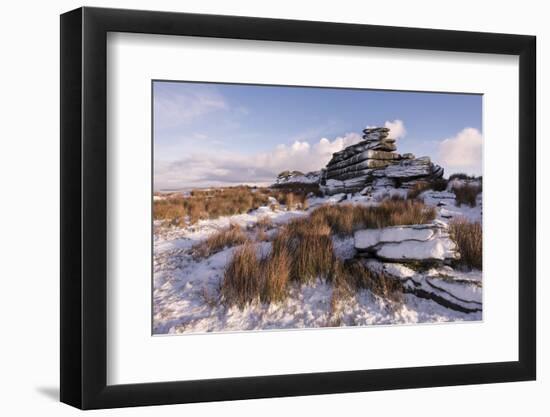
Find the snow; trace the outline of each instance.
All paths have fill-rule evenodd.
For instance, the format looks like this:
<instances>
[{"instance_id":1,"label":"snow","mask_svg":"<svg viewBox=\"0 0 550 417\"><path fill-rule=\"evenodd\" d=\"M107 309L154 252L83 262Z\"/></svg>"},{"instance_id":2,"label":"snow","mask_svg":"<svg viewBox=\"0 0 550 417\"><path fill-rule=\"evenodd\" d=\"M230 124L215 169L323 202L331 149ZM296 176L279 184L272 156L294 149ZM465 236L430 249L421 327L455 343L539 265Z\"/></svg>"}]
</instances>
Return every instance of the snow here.
<instances>
[{"instance_id":1,"label":"snow","mask_svg":"<svg viewBox=\"0 0 550 417\"><path fill-rule=\"evenodd\" d=\"M445 231L446 225L440 221L437 221L432 224L427 224L403 226L396 226L379 229L372 229L360 230L354 233L355 247L359 250L367 250L375 253L377 257L390 260L443 260L455 258L456 246Z\"/></svg>"},{"instance_id":2,"label":"snow","mask_svg":"<svg viewBox=\"0 0 550 417\"><path fill-rule=\"evenodd\" d=\"M191 254L191 248L215 232L236 223L252 234L251 228L263 217L269 217L276 228L268 233L276 233L276 229L294 218L308 215L308 211L278 209L272 210L268 207L261 207L249 213L200 221L194 225L182 228L162 226L155 222L153 289L153 334L235 331L347 326L366 326L384 324L432 323L482 320L482 311L467 313L445 307L432 300L420 298L412 294L405 294L403 304L397 304L384 300L367 290L361 290L349 298L333 303L333 285L318 280L308 285L291 284L288 298L282 302L269 305L256 302L242 309L224 306L218 299L220 284L227 264L236 248L227 248L204 259L195 259ZM371 269L378 268L405 282L415 282L427 291L433 291L461 305L480 307L482 298L482 271L457 271L447 266L441 266L421 273L404 264L393 262L383 262L370 259L366 261ZM373 242L385 242L380 249L381 254L391 258L405 254L420 259L431 256L441 260L451 248L452 241L443 239L434 239L434 230L423 228L400 227L366 231L364 235L365 243L359 246L367 248ZM454 217L465 217L473 221L481 221L481 204L473 208L455 205L453 193L427 191L422 196L426 203L437 207L439 225L445 225ZM330 197L313 197L308 200L309 211L322 204L351 203L369 205L378 204L372 195L355 195L338 194ZM333 237L334 254L341 259L352 259L356 254L357 239ZM266 254L270 249L270 242L258 243L258 250ZM395 193L401 190L388 190Z\"/></svg>"},{"instance_id":3,"label":"snow","mask_svg":"<svg viewBox=\"0 0 550 417\"><path fill-rule=\"evenodd\" d=\"M381 248L375 252L381 258L395 260L444 260L450 258L454 258L455 254L456 246L449 238L444 238L420 242L416 241L407 241L383 244Z\"/></svg>"},{"instance_id":4,"label":"snow","mask_svg":"<svg viewBox=\"0 0 550 417\"><path fill-rule=\"evenodd\" d=\"M356 231L354 236L356 248L361 249L369 248L383 242L399 242L408 240L423 241L428 240L434 236L435 232L433 229L426 227L422 227L424 225L418 225L419 227L414 226L406 227L399 226L380 229L369 229Z\"/></svg>"},{"instance_id":5,"label":"snow","mask_svg":"<svg viewBox=\"0 0 550 417\"><path fill-rule=\"evenodd\" d=\"M424 201L425 204L436 206L439 204L438 214L437 218L446 222L455 218L465 218L470 221L475 222L481 222L482 218L482 194L480 193L477 198L477 203L475 207L470 207L466 205L457 206L455 202L455 197L454 193L446 191L439 192L433 191L425 191L420 196Z\"/></svg>"},{"instance_id":6,"label":"snow","mask_svg":"<svg viewBox=\"0 0 550 417\"><path fill-rule=\"evenodd\" d=\"M482 289L478 282L479 281L459 282L460 283L455 282L456 278L449 279L441 278L428 278L427 276L426 280L430 285L435 286L452 294L456 298L470 302L482 303Z\"/></svg>"}]
</instances>

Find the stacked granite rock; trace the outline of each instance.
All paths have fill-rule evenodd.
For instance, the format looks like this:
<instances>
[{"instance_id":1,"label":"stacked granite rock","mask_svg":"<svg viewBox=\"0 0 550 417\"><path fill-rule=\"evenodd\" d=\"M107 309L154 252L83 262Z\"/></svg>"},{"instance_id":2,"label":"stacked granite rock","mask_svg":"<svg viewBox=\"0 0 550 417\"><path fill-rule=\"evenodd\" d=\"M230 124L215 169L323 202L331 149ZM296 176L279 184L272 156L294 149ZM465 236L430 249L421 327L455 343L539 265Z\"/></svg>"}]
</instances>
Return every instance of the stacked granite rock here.
<instances>
[{"instance_id":1,"label":"stacked granite rock","mask_svg":"<svg viewBox=\"0 0 550 417\"><path fill-rule=\"evenodd\" d=\"M326 168L321 174L321 184L326 194L349 193L359 192L369 186L385 186L409 188L419 181L429 181L443 176L443 169L432 163L429 157L416 158L412 153L402 154L395 152L397 148L395 139L389 136L390 130L384 127L364 128L363 140L338 152L334 153Z\"/></svg>"}]
</instances>

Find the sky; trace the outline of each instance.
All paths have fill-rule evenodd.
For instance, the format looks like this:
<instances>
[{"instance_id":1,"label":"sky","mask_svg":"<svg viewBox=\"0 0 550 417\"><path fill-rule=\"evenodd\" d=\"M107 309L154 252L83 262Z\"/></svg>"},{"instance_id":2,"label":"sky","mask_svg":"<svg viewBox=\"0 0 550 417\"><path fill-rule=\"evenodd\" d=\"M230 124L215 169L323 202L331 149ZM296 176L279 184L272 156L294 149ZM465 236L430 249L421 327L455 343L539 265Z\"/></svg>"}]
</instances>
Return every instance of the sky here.
<instances>
[{"instance_id":1,"label":"sky","mask_svg":"<svg viewBox=\"0 0 550 417\"><path fill-rule=\"evenodd\" d=\"M153 81L154 187L156 191L245 184L254 185L267 185L273 183L278 173L285 170L314 171L324 167L333 153L361 140L362 129L368 126L386 126L397 141L397 153L411 152L417 156L427 156L445 169L445 176L459 171L474 175L482 175L482 95L454 94L355 89L273 86L234 84Z\"/></svg>"}]
</instances>

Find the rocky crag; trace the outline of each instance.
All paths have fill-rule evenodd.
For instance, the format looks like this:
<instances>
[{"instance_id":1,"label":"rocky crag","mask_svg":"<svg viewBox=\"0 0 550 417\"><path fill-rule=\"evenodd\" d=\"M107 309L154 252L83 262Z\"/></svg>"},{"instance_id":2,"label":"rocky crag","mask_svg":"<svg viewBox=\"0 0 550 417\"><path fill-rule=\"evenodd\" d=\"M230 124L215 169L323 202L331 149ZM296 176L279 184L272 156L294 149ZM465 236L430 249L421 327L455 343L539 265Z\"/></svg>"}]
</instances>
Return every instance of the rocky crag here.
<instances>
[{"instance_id":1,"label":"rocky crag","mask_svg":"<svg viewBox=\"0 0 550 417\"><path fill-rule=\"evenodd\" d=\"M420 181L432 181L443 176L443 168L432 163L428 156L417 158L411 153L397 154L396 140L389 136L390 132L388 128L376 127L363 129L363 140L338 152L334 153L326 168L321 172L320 185L325 194L331 195L339 193L352 193L369 190L368 187L374 188L389 186L397 188L410 188Z\"/></svg>"},{"instance_id":2,"label":"rocky crag","mask_svg":"<svg viewBox=\"0 0 550 417\"><path fill-rule=\"evenodd\" d=\"M354 231L354 241L355 257L373 270L379 270L403 283L404 291L417 297L431 300L450 309L466 313L482 312L482 293L481 274L470 274L454 270L451 266L460 256L457 246L450 236L448 226L445 222L437 219L428 224L404 225ZM419 183L431 182L443 177L443 168L433 163L428 156L418 157L410 153L398 154L396 140L390 137L390 129L381 127L364 128L362 141L333 154L326 167L319 172L304 174L297 172L283 172L277 180L277 184L298 182L309 183L316 182L325 195L359 193L372 196L377 191L388 187L407 190ZM446 218L444 209L440 217ZM454 194L449 193L448 198L454 198ZM443 197L447 194L438 193Z\"/></svg>"}]
</instances>

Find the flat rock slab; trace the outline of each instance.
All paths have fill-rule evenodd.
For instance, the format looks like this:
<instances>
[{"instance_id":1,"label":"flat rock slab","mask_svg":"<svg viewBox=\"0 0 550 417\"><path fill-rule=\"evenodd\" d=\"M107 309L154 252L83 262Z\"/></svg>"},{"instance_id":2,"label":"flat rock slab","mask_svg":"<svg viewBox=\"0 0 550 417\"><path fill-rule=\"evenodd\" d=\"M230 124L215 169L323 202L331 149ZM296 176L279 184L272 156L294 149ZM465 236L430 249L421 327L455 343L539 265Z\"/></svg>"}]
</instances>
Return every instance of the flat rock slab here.
<instances>
[{"instance_id":1,"label":"flat rock slab","mask_svg":"<svg viewBox=\"0 0 550 417\"><path fill-rule=\"evenodd\" d=\"M423 242L407 241L402 242L381 244L380 247L375 249L376 256L380 259L390 261L403 261L407 262L418 261L434 261L432 260L443 261L456 258L456 246L453 241L448 238L440 238Z\"/></svg>"},{"instance_id":2,"label":"flat rock slab","mask_svg":"<svg viewBox=\"0 0 550 417\"><path fill-rule=\"evenodd\" d=\"M371 270L384 273L392 278L402 280L404 292L420 298L431 300L449 309L466 313L482 312L482 290L481 271L474 271L467 273L458 272L449 267L443 267L419 273L403 264L395 263L385 263L374 259L366 261L367 267Z\"/></svg>"},{"instance_id":3,"label":"flat rock slab","mask_svg":"<svg viewBox=\"0 0 550 417\"><path fill-rule=\"evenodd\" d=\"M411 159L404 159L399 163L395 165L388 167L385 171L385 175L390 178L397 178L402 179L411 178L415 178L423 176L427 176L432 175L433 165L428 157L421 157L423 158Z\"/></svg>"},{"instance_id":4,"label":"flat rock slab","mask_svg":"<svg viewBox=\"0 0 550 417\"><path fill-rule=\"evenodd\" d=\"M380 151L372 150L366 150L351 156L346 159L341 160L337 163L333 158L327 165L327 169L338 169L364 161L369 159L384 160L392 160L396 161L402 159L401 155L397 153L393 152Z\"/></svg>"},{"instance_id":5,"label":"flat rock slab","mask_svg":"<svg viewBox=\"0 0 550 417\"><path fill-rule=\"evenodd\" d=\"M379 229L367 229L356 231L354 235L354 242L356 250L366 255L386 261L404 262L425 261L446 261L458 258L457 248L455 243L450 238L445 224L437 221L429 224L401 226L395 226Z\"/></svg>"}]
</instances>

